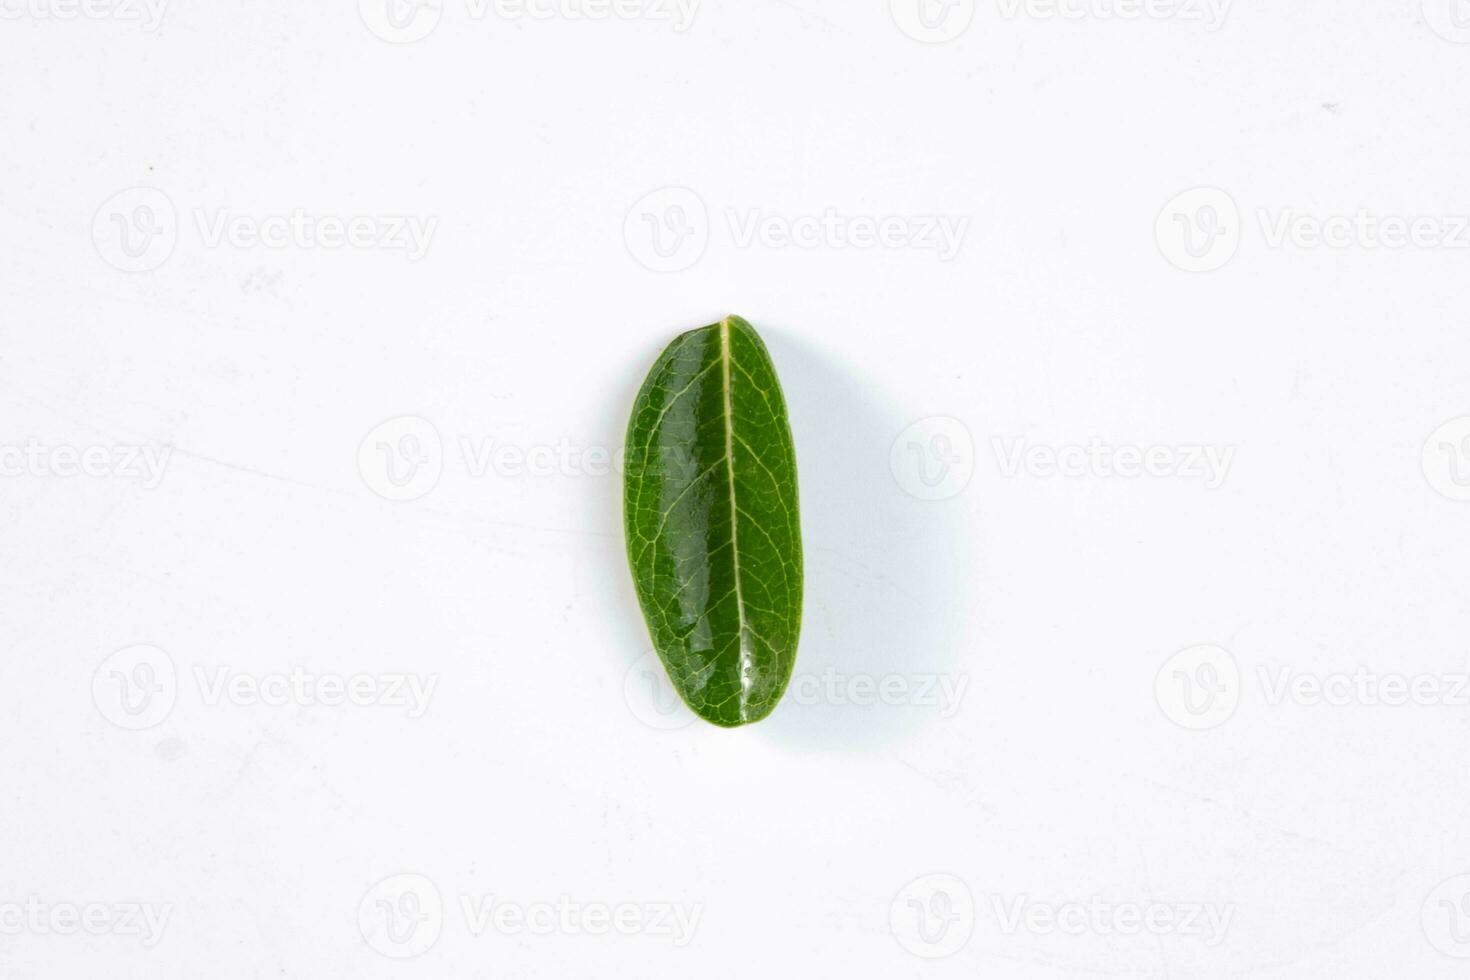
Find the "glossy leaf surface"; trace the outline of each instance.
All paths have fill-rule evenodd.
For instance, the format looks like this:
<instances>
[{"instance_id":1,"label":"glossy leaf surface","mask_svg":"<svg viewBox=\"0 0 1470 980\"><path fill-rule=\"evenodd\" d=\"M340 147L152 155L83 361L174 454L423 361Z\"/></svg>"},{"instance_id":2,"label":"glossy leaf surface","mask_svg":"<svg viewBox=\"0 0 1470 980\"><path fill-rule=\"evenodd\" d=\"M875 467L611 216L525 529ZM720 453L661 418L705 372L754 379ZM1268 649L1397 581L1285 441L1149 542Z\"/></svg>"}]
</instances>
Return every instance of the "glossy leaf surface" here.
<instances>
[{"instance_id":1,"label":"glossy leaf surface","mask_svg":"<svg viewBox=\"0 0 1470 980\"><path fill-rule=\"evenodd\" d=\"M637 397L627 433L624 496L626 542L637 594L655 647L680 697L702 718L724 727L760 721L774 709L790 679L799 636L802 596L802 562L794 449L783 395L766 347L750 324L735 316L679 336L660 354Z\"/></svg>"}]
</instances>

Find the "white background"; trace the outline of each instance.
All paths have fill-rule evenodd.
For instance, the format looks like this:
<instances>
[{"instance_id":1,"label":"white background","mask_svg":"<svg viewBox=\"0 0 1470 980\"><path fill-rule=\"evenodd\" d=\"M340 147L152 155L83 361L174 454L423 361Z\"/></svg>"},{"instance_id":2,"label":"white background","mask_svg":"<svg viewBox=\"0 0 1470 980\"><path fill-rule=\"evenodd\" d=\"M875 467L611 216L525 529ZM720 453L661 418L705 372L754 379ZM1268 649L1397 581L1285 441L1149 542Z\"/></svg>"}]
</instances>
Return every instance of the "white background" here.
<instances>
[{"instance_id":1,"label":"white background","mask_svg":"<svg viewBox=\"0 0 1470 980\"><path fill-rule=\"evenodd\" d=\"M1469 45L1448 1L1237 0L1220 23L1163 1L1073 0L1068 17L996 0L919 10L903 0L704 1L686 23L641 0L614 16L407 8L396 35L379 3L172 4L156 24L140 8L6 0L0 27L0 586L0 973L8 978L995 977L1463 977L1470 950L1470 795L1465 556L1470 548L1470 339L1465 315ZM720 731L655 698L621 537L620 480L597 463L618 445L640 379L669 338L734 311L764 333L784 383L798 448L808 577L797 685L767 722ZM698 908L694 935L478 927L461 905ZM247 230L299 211L306 222L410 216L434 228L426 251L211 236L220 216ZM1065 455L1099 445L1232 454L1218 487L1182 466L1129 477L1089 460L1063 473L1006 460L1016 446ZM424 708L217 693L217 678L268 686L294 670L386 690L397 675L435 684ZM1399 248L1358 230L1332 247L1272 230L1359 215L1433 220L1445 232ZM1310 683L1362 672L1430 685L1431 705L1311 695ZM850 247L838 232L783 244L812 215L846 227L896 217L896 246ZM159 481L112 461L89 477L67 460L92 448L169 454ZM1127 928L1130 914L1185 915L1194 906L1228 917L1228 927ZM926 218L968 222L956 255L924 247ZM168 914L162 935L139 935L117 911L132 902ZM385 935L407 892L422 918ZM510 453L479 469L465 445ZM98 902L93 935L67 918Z\"/></svg>"}]
</instances>

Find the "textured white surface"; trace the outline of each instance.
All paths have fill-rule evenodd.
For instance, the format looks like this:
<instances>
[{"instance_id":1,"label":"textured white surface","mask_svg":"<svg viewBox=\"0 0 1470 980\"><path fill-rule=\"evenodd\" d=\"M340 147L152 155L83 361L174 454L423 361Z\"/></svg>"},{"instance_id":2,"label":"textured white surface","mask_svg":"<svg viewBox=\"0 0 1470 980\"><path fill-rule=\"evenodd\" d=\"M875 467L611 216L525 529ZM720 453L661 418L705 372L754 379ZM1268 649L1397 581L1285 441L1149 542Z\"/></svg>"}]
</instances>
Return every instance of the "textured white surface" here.
<instances>
[{"instance_id":1,"label":"textured white surface","mask_svg":"<svg viewBox=\"0 0 1470 980\"><path fill-rule=\"evenodd\" d=\"M0 0L0 642L0 973L8 978L777 977L1461 978L1470 949L1466 559L1470 544L1470 337L1466 309L1470 7L1459 0L1171 2L999 0L815 0L551 6L454 0L388 17L384 2L142 5ZM607 470L640 377L668 338L734 311L761 328L787 387L801 470L809 597L797 684L769 722L716 731L659 700L622 550L618 477Z\"/></svg>"}]
</instances>

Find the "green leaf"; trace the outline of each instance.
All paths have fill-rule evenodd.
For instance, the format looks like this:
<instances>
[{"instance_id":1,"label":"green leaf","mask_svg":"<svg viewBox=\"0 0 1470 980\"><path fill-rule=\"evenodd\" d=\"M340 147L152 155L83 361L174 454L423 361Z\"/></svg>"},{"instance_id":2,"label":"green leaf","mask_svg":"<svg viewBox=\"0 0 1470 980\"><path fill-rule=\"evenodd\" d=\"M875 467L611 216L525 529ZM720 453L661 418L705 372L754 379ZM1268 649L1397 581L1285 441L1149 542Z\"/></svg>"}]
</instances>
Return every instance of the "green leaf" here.
<instances>
[{"instance_id":1,"label":"green leaf","mask_svg":"<svg viewBox=\"0 0 1470 980\"><path fill-rule=\"evenodd\" d=\"M749 323L731 315L719 323L679 335L659 356L638 395L627 432L624 496L625 535L636 591L656 649L677 691L693 711L714 724L731 727L758 721L771 713L788 685L795 658L801 618L802 562L794 449L783 395L766 347Z\"/></svg>"}]
</instances>

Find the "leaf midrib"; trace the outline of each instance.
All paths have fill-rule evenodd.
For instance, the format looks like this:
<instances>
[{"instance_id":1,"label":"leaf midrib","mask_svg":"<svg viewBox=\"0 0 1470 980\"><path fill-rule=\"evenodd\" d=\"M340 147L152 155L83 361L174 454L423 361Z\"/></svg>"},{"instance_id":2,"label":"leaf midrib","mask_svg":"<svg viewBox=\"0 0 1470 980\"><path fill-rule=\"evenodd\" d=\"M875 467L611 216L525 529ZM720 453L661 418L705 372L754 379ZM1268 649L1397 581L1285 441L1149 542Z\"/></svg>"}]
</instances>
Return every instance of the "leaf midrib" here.
<instances>
[{"instance_id":1,"label":"leaf midrib","mask_svg":"<svg viewBox=\"0 0 1470 980\"><path fill-rule=\"evenodd\" d=\"M737 610L737 631L736 640L741 691L739 707L742 720L748 720L747 710L753 675L750 651L745 642L747 626L741 581L740 552L738 541L738 512L734 463L734 421L731 388L731 373L730 316L720 322L721 354L723 387L725 443L725 456L729 481L732 559Z\"/></svg>"}]
</instances>

